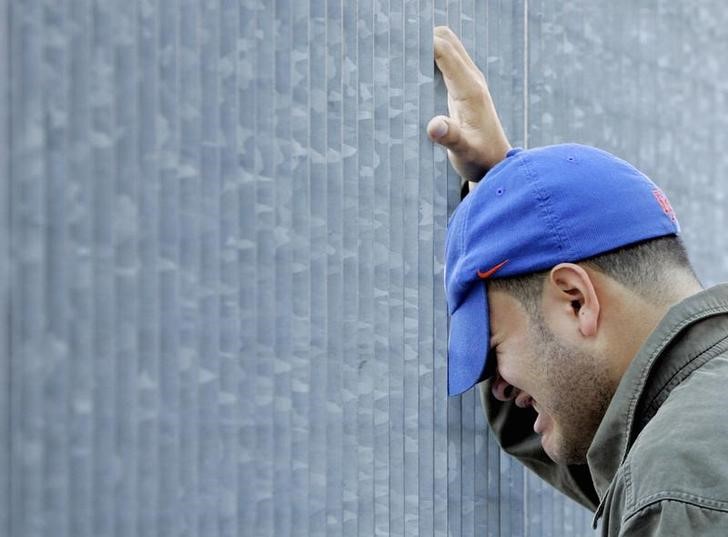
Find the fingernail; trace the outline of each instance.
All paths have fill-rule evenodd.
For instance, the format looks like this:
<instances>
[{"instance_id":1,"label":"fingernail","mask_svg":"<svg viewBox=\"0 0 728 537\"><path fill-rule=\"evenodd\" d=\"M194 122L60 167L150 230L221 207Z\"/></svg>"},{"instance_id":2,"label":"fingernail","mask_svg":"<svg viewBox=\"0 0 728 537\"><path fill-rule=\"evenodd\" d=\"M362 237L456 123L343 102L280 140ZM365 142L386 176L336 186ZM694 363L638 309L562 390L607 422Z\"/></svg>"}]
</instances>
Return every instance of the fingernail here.
<instances>
[{"instance_id":1,"label":"fingernail","mask_svg":"<svg viewBox=\"0 0 728 537\"><path fill-rule=\"evenodd\" d=\"M448 131L448 126L445 121L440 119L436 122L434 126L433 133L435 137L440 138L446 135Z\"/></svg>"}]
</instances>

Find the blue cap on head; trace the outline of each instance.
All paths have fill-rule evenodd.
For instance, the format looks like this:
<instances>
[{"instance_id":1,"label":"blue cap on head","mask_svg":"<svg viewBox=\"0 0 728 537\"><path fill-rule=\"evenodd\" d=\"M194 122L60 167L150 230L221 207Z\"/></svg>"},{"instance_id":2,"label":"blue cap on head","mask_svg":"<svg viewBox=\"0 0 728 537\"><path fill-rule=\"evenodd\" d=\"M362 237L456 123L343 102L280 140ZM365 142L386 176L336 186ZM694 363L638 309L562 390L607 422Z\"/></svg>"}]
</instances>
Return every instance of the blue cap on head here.
<instances>
[{"instance_id":1,"label":"blue cap on head","mask_svg":"<svg viewBox=\"0 0 728 537\"><path fill-rule=\"evenodd\" d=\"M445 284L450 320L448 348L448 394L457 396L486 378L486 363L490 347L490 332L486 280L522 275L548 269L562 262L575 262L645 240L679 233L679 224L666 196L650 179L626 162L604 151L577 144L563 144L527 150L514 149L482 179L478 187L461 202L449 221L445 252Z\"/></svg>"}]
</instances>

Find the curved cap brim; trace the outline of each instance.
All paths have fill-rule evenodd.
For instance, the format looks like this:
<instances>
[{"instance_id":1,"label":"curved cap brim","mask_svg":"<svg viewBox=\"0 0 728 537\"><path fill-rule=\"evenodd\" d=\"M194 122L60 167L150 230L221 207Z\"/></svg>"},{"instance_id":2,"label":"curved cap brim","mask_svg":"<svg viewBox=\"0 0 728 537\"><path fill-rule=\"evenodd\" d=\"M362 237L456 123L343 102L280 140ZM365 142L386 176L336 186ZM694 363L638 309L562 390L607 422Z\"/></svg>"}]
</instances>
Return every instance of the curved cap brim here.
<instances>
[{"instance_id":1,"label":"curved cap brim","mask_svg":"<svg viewBox=\"0 0 728 537\"><path fill-rule=\"evenodd\" d=\"M484 282L472 286L465 299L451 315L448 345L448 395L452 396L461 394L483 380L489 348L490 330L486 286Z\"/></svg>"}]
</instances>

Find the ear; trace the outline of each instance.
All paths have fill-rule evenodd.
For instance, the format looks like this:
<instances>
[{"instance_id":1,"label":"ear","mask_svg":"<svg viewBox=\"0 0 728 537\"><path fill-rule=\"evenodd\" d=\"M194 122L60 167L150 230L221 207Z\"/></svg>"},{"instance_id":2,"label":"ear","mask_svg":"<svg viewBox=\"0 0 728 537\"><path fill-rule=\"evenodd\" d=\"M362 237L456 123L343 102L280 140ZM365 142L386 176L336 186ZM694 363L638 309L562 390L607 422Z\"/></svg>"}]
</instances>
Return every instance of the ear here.
<instances>
[{"instance_id":1,"label":"ear","mask_svg":"<svg viewBox=\"0 0 728 537\"><path fill-rule=\"evenodd\" d=\"M577 329L585 337L591 337L596 335L599 324L600 305L594 282L589 273L579 265L571 263L562 263L552 268L547 279L546 299L551 313L555 313L560 324L567 324L569 330Z\"/></svg>"}]
</instances>

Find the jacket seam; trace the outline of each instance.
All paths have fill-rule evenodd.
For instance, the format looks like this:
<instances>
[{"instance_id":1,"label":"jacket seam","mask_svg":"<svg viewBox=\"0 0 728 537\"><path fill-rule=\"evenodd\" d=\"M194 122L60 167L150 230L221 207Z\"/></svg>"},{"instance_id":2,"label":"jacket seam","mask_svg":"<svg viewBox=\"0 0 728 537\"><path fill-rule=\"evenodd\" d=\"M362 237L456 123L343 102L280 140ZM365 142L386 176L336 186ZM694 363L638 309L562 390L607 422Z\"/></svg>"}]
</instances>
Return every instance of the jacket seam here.
<instances>
[{"instance_id":1,"label":"jacket seam","mask_svg":"<svg viewBox=\"0 0 728 537\"><path fill-rule=\"evenodd\" d=\"M640 389L632 395L628 409L627 416L627 421L625 429L625 438L626 440L621 459L623 461L630 449L628 441L634 422L634 415L637 403L644 389L644 383L652 368L655 358L662 353L667 342L673 339L687 326L696 320L710 316L711 314L726 313L728 310L725 305L721 305L701 310L686 318L661 339L651 354L646 367L642 372L639 378L639 383Z\"/></svg>"},{"instance_id":2,"label":"jacket seam","mask_svg":"<svg viewBox=\"0 0 728 537\"><path fill-rule=\"evenodd\" d=\"M663 337L655 343L644 368L637 380L638 389L632 393L625 413L624 438L624 443L622 447L619 466L623 466L634 443L629 440L635 421L636 406L644 390L644 385L657 357L663 353L668 342L675 338L688 326L697 320L728 313L728 304L719 304L708 308L701 308L671 327ZM603 515L605 499L614 485L616 478L615 474L606 489L604 495L600 497L593 521L594 529L598 520Z\"/></svg>"},{"instance_id":3,"label":"jacket seam","mask_svg":"<svg viewBox=\"0 0 728 537\"><path fill-rule=\"evenodd\" d=\"M650 401L646 401L644 408L648 409L662 393L667 388L672 384L676 377L680 374L687 368L692 365L694 361L702 357L707 358L706 361L698 365L693 372L699 369L713 359L721 355L725 352L725 349L719 349L715 354L706 356L705 355L709 353L728 340L728 335L727 335L693 356L690 356L686 362L674 372L660 390ZM682 383L686 379L681 379L676 385L676 386Z\"/></svg>"},{"instance_id":4,"label":"jacket seam","mask_svg":"<svg viewBox=\"0 0 728 537\"><path fill-rule=\"evenodd\" d=\"M628 460L625 465L624 476L627 494L626 502L628 506L633 507L635 502L634 497L632 485L631 469L631 465Z\"/></svg>"},{"instance_id":5,"label":"jacket seam","mask_svg":"<svg viewBox=\"0 0 728 537\"><path fill-rule=\"evenodd\" d=\"M632 509L626 513L622 520L625 524L632 518L644 511L648 507L664 501L673 501L709 510L728 513L728 501L703 497L688 493L664 490L644 498Z\"/></svg>"}]
</instances>

